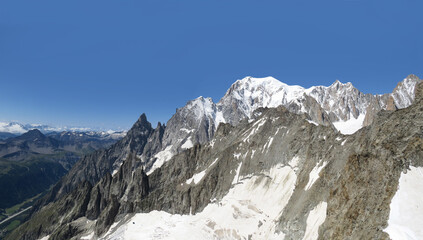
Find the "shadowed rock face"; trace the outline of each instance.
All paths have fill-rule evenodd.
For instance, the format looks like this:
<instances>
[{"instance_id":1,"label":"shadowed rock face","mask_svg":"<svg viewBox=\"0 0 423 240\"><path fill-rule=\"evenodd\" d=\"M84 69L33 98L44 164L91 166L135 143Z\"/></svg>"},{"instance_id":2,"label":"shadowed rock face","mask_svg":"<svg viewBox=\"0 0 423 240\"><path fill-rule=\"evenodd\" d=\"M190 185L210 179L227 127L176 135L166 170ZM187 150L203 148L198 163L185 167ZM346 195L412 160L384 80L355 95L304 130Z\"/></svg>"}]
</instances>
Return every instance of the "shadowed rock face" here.
<instances>
[{"instance_id":1,"label":"shadowed rock face","mask_svg":"<svg viewBox=\"0 0 423 240\"><path fill-rule=\"evenodd\" d=\"M354 135L344 136L325 126L316 126L307 122L304 115L296 115L284 108L268 109L257 109L254 121L242 121L236 126L221 124L210 143L195 146L180 153L148 176L144 172L142 162L135 154L129 154L115 175L107 173L92 185L87 181L35 212L30 220L10 235L8 239L34 239L48 234L55 239L62 237L77 237L94 230L97 236L102 236L113 222L120 221L124 222L131 213L161 210L174 214L200 213L214 199L221 200L234 185L233 181L239 166L239 175L242 180L256 176L261 182L269 178L265 172L276 166L292 166L292 159L297 159L295 166L296 183L289 201L276 220L276 230L284 234L286 239L301 239L307 230L307 219L311 211L322 202L327 203L326 218L318 230L319 239L387 239L388 235L382 231L386 227L389 214L389 204L397 189L400 173L407 170L410 166L423 166L423 84L418 84L415 102L411 107L394 111L382 111L377 115L373 124L360 130ZM186 182L194 175L202 171L206 172L198 183ZM319 166L323 166L314 181L310 184L312 173ZM90 223L84 225L78 224L85 219Z\"/></svg>"},{"instance_id":2,"label":"shadowed rock face","mask_svg":"<svg viewBox=\"0 0 423 240\"><path fill-rule=\"evenodd\" d=\"M74 189L82 182L87 181L93 184L97 183L100 179L108 173L111 174L115 166L120 164L127 157L129 153L142 154L150 136L154 133L150 123L147 120L145 114L142 114L138 120L128 132L125 137L107 149L103 150L99 150L91 154L85 156L79 161L75 165L69 172L54 188L36 207L40 207L45 204L59 198L63 195L66 194Z\"/></svg>"}]
</instances>

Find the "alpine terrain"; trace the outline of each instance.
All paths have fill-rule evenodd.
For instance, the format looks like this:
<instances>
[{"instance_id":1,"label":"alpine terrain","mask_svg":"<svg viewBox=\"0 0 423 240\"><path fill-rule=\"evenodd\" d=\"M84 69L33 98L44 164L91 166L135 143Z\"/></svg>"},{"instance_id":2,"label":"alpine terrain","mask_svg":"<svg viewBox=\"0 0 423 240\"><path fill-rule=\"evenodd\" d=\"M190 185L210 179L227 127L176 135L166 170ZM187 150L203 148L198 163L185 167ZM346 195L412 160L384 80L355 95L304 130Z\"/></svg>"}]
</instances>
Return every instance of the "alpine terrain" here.
<instances>
[{"instance_id":1,"label":"alpine terrain","mask_svg":"<svg viewBox=\"0 0 423 240\"><path fill-rule=\"evenodd\" d=\"M122 137L120 133L90 132L50 132L43 134L39 129L32 129L19 136L11 137L0 141L0 238L4 235L5 231L9 231L24 218L24 214L11 218L13 216L21 210L28 208L64 175L68 172L75 163L80 159L82 155L90 153L96 150L108 147L117 141ZM17 126L14 122L13 126Z\"/></svg>"},{"instance_id":2,"label":"alpine terrain","mask_svg":"<svg viewBox=\"0 0 423 240\"><path fill-rule=\"evenodd\" d=\"M247 77L234 83L216 104L211 98L200 97L190 101L176 112L166 124L159 123L154 129L143 113L123 138L106 149L100 149L81 158L70 170L47 194L34 205L26 222L8 235L5 239L423 239L423 83L416 75L409 75L390 93L381 95L363 94L350 83L335 82L331 85L307 88L287 85L271 77L263 78Z\"/></svg>"}]
</instances>

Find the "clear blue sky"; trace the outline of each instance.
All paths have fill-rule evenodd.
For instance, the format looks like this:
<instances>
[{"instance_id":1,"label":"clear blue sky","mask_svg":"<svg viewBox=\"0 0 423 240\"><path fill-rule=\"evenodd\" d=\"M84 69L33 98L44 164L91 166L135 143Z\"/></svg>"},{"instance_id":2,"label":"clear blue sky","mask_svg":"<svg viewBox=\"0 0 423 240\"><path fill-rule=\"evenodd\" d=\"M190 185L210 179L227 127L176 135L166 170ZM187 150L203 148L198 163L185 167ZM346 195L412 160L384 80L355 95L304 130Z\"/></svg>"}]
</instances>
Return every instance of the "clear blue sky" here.
<instances>
[{"instance_id":1,"label":"clear blue sky","mask_svg":"<svg viewBox=\"0 0 423 240\"><path fill-rule=\"evenodd\" d=\"M182 107L188 100L201 96L210 96L217 102L235 80L248 76L262 77L272 76L288 84L297 84L306 87L314 85L330 85L336 78L343 82L351 82L360 90L366 93L382 93L391 92L398 82L411 73L423 78L423 4L421 0L381 1L366 0L306 1L264 1L234 0L228 1L170 0L104 1L37 1L1 0L0 5L0 121L16 120L25 123L39 123L107 128L129 128L144 111L155 125L157 121L166 122L178 107Z\"/></svg>"}]
</instances>

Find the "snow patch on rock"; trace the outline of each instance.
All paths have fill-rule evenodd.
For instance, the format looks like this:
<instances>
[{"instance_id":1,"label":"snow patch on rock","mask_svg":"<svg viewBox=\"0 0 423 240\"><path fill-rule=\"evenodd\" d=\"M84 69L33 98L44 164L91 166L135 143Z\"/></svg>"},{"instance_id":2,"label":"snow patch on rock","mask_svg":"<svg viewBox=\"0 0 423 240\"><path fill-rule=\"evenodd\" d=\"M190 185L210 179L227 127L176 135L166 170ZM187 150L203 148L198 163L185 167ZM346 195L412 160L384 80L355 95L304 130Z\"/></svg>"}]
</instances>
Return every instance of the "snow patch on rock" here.
<instances>
[{"instance_id":1,"label":"snow patch on rock","mask_svg":"<svg viewBox=\"0 0 423 240\"><path fill-rule=\"evenodd\" d=\"M323 224L326 218L327 212L327 203L325 202L320 202L315 208L311 210L307 218L306 224L307 223L305 235L304 234L303 240L317 240L318 238L318 230L321 224Z\"/></svg>"},{"instance_id":2,"label":"snow patch on rock","mask_svg":"<svg viewBox=\"0 0 423 240\"><path fill-rule=\"evenodd\" d=\"M193 175L190 179L186 180L186 183L189 184L193 183L196 184L200 182L201 180L205 175L206 174L206 170L204 170L200 172Z\"/></svg>"},{"instance_id":3,"label":"snow patch on rock","mask_svg":"<svg viewBox=\"0 0 423 240\"><path fill-rule=\"evenodd\" d=\"M388 221L388 227L383 231L387 232L392 240L414 240L423 239L423 191L422 193L423 185L423 167L410 167L410 170L406 173L402 173L399 180L399 187L390 204L390 213Z\"/></svg>"},{"instance_id":4,"label":"snow patch on rock","mask_svg":"<svg viewBox=\"0 0 423 240\"><path fill-rule=\"evenodd\" d=\"M163 150L154 155L154 156L156 159L152 167L147 173L147 175L151 174L154 170L160 167L167 161L171 159L173 155L172 150L172 145L169 145Z\"/></svg>"},{"instance_id":5,"label":"snow patch on rock","mask_svg":"<svg viewBox=\"0 0 423 240\"><path fill-rule=\"evenodd\" d=\"M239 176L240 170L242 166L242 162L239 163L241 164L239 164L237 169L236 172L235 176L232 182L232 184L234 184L238 183L239 179Z\"/></svg>"},{"instance_id":6,"label":"snow patch on rock","mask_svg":"<svg viewBox=\"0 0 423 240\"><path fill-rule=\"evenodd\" d=\"M190 136L184 143L185 144L181 145L182 150L183 149L187 149L193 147L193 144Z\"/></svg>"},{"instance_id":7,"label":"snow patch on rock","mask_svg":"<svg viewBox=\"0 0 423 240\"><path fill-rule=\"evenodd\" d=\"M350 117L350 119L346 121L342 121L334 122L333 124L337 130L339 130L342 134L346 135L350 135L355 133L356 131L360 130L363 126L363 122L365 118L365 114L361 114L358 118Z\"/></svg>"},{"instance_id":8,"label":"snow patch on rock","mask_svg":"<svg viewBox=\"0 0 423 240\"><path fill-rule=\"evenodd\" d=\"M320 162L315 166L309 174L309 180L305 188L306 191L309 190L319 177L319 174L322 169L326 166L327 162L318 161Z\"/></svg>"}]
</instances>

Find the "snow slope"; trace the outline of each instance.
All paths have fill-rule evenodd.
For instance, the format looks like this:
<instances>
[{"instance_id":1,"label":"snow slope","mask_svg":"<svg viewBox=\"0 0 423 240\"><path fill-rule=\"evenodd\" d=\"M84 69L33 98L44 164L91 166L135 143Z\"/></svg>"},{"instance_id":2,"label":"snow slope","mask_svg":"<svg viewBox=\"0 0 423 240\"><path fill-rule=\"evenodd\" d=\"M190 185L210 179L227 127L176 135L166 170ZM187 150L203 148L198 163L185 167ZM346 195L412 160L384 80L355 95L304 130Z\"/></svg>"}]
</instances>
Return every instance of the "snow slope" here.
<instances>
[{"instance_id":1,"label":"snow slope","mask_svg":"<svg viewBox=\"0 0 423 240\"><path fill-rule=\"evenodd\" d=\"M383 231L387 232L392 240L414 240L423 239L423 167L410 167L410 169L406 174L402 173L399 182L399 187L390 204L390 213L388 223L388 227Z\"/></svg>"},{"instance_id":2,"label":"snow slope","mask_svg":"<svg viewBox=\"0 0 423 240\"><path fill-rule=\"evenodd\" d=\"M275 226L274 222L280 217L285 206L288 202L294 190L296 179L296 175L293 169L289 166L284 166L278 165L263 173L268 177L258 176L254 176L247 178L243 178L239 175L239 180L224 198L217 202L214 200L201 212L194 215L174 215L161 211L153 211L149 213L138 213L128 221L108 235L104 239L193 239L248 239L248 235L255 239L283 239L283 233L275 233Z\"/></svg>"},{"instance_id":3,"label":"snow slope","mask_svg":"<svg viewBox=\"0 0 423 240\"><path fill-rule=\"evenodd\" d=\"M318 230L321 224L323 224L326 218L327 212L326 214L327 207L327 203L325 202L320 202L315 208L311 210L307 218L307 225L305 234L303 238L303 240L317 240L318 238Z\"/></svg>"},{"instance_id":4,"label":"snow slope","mask_svg":"<svg viewBox=\"0 0 423 240\"><path fill-rule=\"evenodd\" d=\"M360 130L363 126L363 122L365 118L365 114L361 114L358 118L350 117L350 119L346 121L342 121L334 122L333 124L337 130L339 130L342 134L346 135L350 135L355 133L356 131Z\"/></svg>"}]
</instances>

